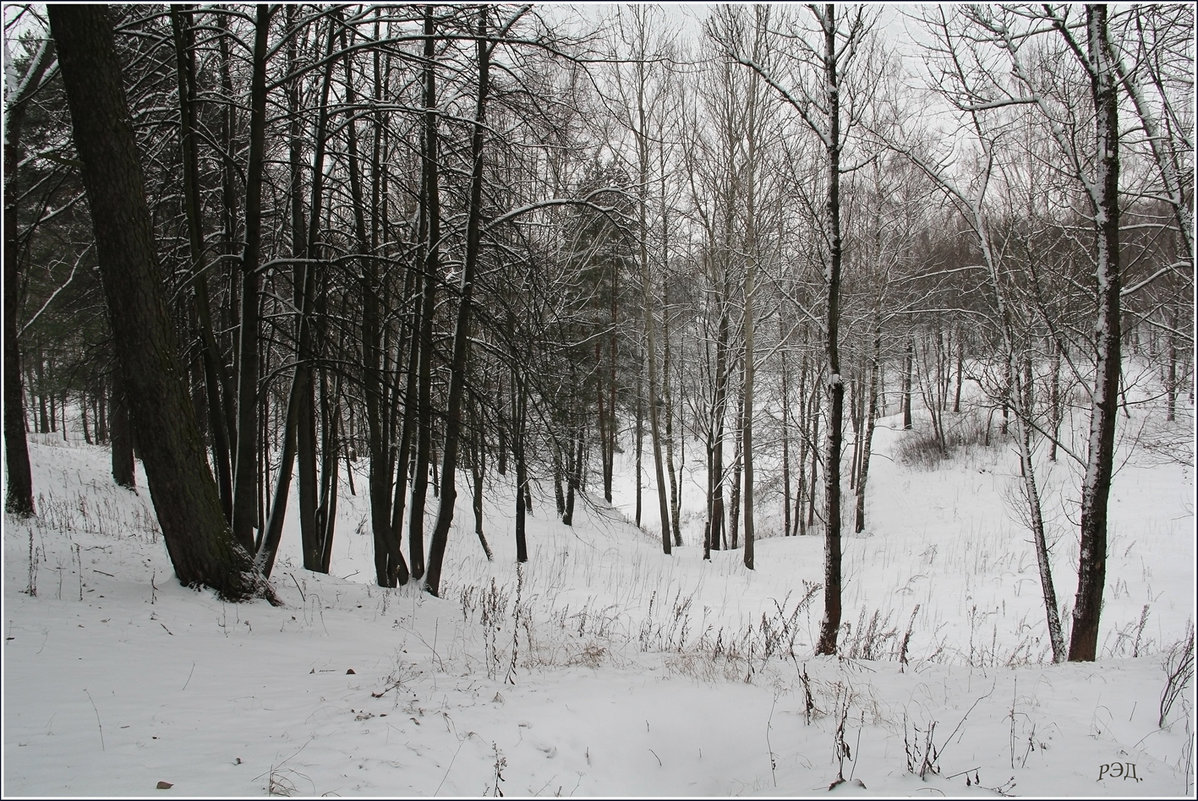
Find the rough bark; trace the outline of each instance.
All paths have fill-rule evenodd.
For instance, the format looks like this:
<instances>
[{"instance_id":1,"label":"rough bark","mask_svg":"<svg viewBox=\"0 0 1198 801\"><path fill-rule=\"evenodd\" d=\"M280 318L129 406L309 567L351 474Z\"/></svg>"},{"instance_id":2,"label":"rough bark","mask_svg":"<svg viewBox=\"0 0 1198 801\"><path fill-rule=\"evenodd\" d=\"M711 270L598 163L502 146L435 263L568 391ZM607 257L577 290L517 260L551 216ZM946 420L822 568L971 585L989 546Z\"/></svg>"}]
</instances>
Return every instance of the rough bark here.
<instances>
[{"instance_id":1,"label":"rough bark","mask_svg":"<svg viewBox=\"0 0 1198 801\"><path fill-rule=\"evenodd\" d=\"M251 554L235 540L222 511L216 484L211 474L185 384L165 292L155 263L154 238L143 178L108 15L105 6L51 5L48 9L52 33L56 41L94 231L100 271L116 351L138 431L152 501L177 576L183 584L211 587L231 601L273 595L267 583L253 569Z\"/></svg>"},{"instance_id":2,"label":"rough bark","mask_svg":"<svg viewBox=\"0 0 1198 801\"><path fill-rule=\"evenodd\" d=\"M226 518L232 519L232 476L230 439L222 404L229 392L223 362L213 328L207 277L203 269L203 227L201 190L197 149L196 94L196 73L192 11L188 4L170 7L172 31L174 39L180 116L180 141L183 201L187 224L190 266L195 316L201 339L201 353L209 428L212 440L213 465Z\"/></svg>"},{"instance_id":3,"label":"rough bark","mask_svg":"<svg viewBox=\"0 0 1198 801\"><path fill-rule=\"evenodd\" d=\"M438 596L443 562L457 494L456 475L470 331L473 292L481 246L482 196L486 134L486 112L490 83L490 45L487 40L488 9L484 6L479 9L477 45L478 89L471 145L471 160L470 197L467 215L466 250L462 273L459 304L455 324L446 413L445 435L441 474L443 478L436 521L430 542L425 587L431 595Z\"/></svg>"},{"instance_id":4,"label":"rough bark","mask_svg":"<svg viewBox=\"0 0 1198 801\"><path fill-rule=\"evenodd\" d=\"M1097 654L1098 629L1106 571L1108 502L1114 467L1114 442L1121 358L1119 232L1118 182L1119 178L1118 100L1115 77L1109 57L1106 5L1087 5L1085 10L1091 93L1095 114L1095 169L1093 207L1096 241L1096 273L1099 309L1095 324L1096 346L1096 367L1089 436L1089 452L1082 489L1078 590L1075 597L1069 661L1093 661Z\"/></svg>"},{"instance_id":5,"label":"rough bark","mask_svg":"<svg viewBox=\"0 0 1198 801\"><path fill-rule=\"evenodd\" d=\"M420 316L418 384L416 403L416 447L413 468L408 534L411 579L421 579L425 573L424 538L424 516L427 499L431 457L432 425L431 397L433 342L433 317L436 306L437 282L440 271L440 205L437 114L436 32L433 6L426 6L424 14L424 127L422 139L422 201L425 207L427 234Z\"/></svg>"},{"instance_id":6,"label":"rough bark","mask_svg":"<svg viewBox=\"0 0 1198 801\"><path fill-rule=\"evenodd\" d=\"M266 88L266 64L271 11L267 5L259 5L256 14L250 97L250 144L246 178L245 221L245 243L241 258L241 313L238 332L237 431L233 473L233 503L232 526L237 541L249 552L255 549L253 529L258 513L258 493L255 485L258 479L259 400L258 396L260 315L259 302L262 187L265 164Z\"/></svg>"},{"instance_id":7,"label":"rough bark","mask_svg":"<svg viewBox=\"0 0 1198 801\"><path fill-rule=\"evenodd\" d=\"M110 416L111 428L110 448L113 479L117 485L130 489L135 489L135 466L133 432L129 400L122 373L119 368L113 374Z\"/></svg>"},{"instance_id":8,"label":"rough bark","mask_svg":"<svg viewBox=\"0 0 1198 801\"><path fill-rule=\"evenodd\" d=\"M816 654L836 654L842 610L841 585L841 502L840 469L843 420L844 385L840 371L839 346L839 298L842 250L839 194L841 146L838 69L837 60L835 6L829 4L825 8L821 21L824 35L824 66L828 122L826 149L828 185L826 233L830 243L825 272L825 302L826 356L828 371L829 413L825 457L825 559L824 582L825 609Z\"/></svg>"},{"instance_id":9,"label":"rough bark","mask_svg":"<svg viewBox=\"0 0 1198 801\"><path fill-rule=\"evenodd\" d=\"M10 191L21 159L21 135L28 101L39 86L46 71L53 62L53 43L48 41L35 55L21 84L5 112L4 173L4 297L3 320L4 360L4 423L5 455L7 471L5 510L21 517L32 517L35 512L31 469L27 444L24 398L17 320L20 308L21 266L19 252L20 246L15 192Z\"/></svg>"},{"instance_id":10,"label":"rough bark","mask_svg":"<svg viewBox=\"0 0 1198 801\"><path fill-rule=\"evenodd\" d=\"M872 448L872 440L876 426L878 389L878 381L881 364L881 323L875 310L875 322L873 348L871 359L869 384L865 406L863 425L864 431L861 444L857 479L856 484L855 533L862 533L865 528L865 507L866 491Z\"/></svg>"}]
</instances>

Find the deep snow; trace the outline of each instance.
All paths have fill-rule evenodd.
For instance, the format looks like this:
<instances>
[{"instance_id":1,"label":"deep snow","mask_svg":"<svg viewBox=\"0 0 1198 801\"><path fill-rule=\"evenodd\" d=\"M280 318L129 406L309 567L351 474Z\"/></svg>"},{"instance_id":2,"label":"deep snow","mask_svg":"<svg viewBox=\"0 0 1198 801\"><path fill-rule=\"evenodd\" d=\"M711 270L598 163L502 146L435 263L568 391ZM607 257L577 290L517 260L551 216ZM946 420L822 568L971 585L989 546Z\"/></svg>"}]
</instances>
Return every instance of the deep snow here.
<instances>
[{"instance_id":1,"label":"deep snow","mask_svg":"<svg viewBox=\"0 0 1198 801\"><path fill-rule=\"evenodd\" d=\"M834 792L895 796L1183 796L1194 794L1193 686L1158 728L1165 649L1181 638L1194 614L1194 493L1192 411L1170 426L1145 417L1137 448L1125 437L1113 494L1108 574L1099 663L1044 665L1048 651L1034 553L1009 497L1018 465L1008 442L962 452L932 472L897 462L895 420L881 420L870 478L868 531L846 539L843 658L813 658L823 596L809 593L823 574L820 536L759 539L755 572L744 569L739 549L701 560L700 480L685 483L685 546L662 556L651 487L645 497L645 532L631 526L631 452L622 454L616 508L583 504L573 529L553 519L551 495L538 497L529 528L531 558L518 582L510 530L511 489L498 477L487 497L487 533L496 560L485 562L463 492L438 600L409 587L388 591L373 586L362 474L342 498L331 577L300 569L296 531L289 528L273 580L286 606L230 605L176 583L144 489L135 495L111 485L106 450L36 434L31 445L39 519L4 523L4 795L235 796L260 795L415 796L822 795L843 774ZM1077 545L1069 501L1077 471L1061 461L1047 477L1057 595L1067 607L1075 588ZM757 527L762 534L781 527L768 499Z\"/></svg>"}]
</instances>

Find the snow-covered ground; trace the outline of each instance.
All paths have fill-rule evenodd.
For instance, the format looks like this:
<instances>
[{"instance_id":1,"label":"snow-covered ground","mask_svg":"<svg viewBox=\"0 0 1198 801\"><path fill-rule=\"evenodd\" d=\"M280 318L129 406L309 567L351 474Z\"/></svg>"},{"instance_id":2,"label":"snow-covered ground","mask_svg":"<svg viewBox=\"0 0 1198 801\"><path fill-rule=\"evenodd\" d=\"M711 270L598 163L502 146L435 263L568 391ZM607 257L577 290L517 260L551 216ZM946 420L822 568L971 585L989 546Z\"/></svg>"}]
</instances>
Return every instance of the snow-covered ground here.
<instances>
[{"instance_id":1,"label":"snow-covered ground","mask_svg":"<svg viewBox=\"0 0 1198 801\"><path fill-rule=\"evenodd\" d=\"M37 435L31 445L39 518L4 524L4 795L74 796L417 796L822 795L842 776L834 792L894 796L1184 796L1194 794L1194 705L1192 684L1159 727L1166 653L1193 620L1195 575L1193 421L1190 408L1177 424L1132 420L1112 496L1108 577L1098 663L1051 666L1034 553L1014 503L1017 464L1008 442L965 450L931 471L896 459L903 433L892 418L881 420L870 477L867 532L846 538L843 656L816 659L811 652L822 611L822 538L767 536L757 542L756 571L745 570L739 549L701 560L700 481L686 481L684 547L661 555L652 488L645 490L645 532L631 526L631 452L622 453L615 508L582 503L572 529L554 520L551 493L539 495L529 527L530 562L516 573L508 484L497 476L486 500L486 532L496 560L485 561L464 492L444 569L443 598L374 587L362 475L342 494L332 576L302 570L296 531L288 530L273 580L286 605L229 604L176 583L144 489L137 496L111 485L107 450ZM1063 460L1044 473L1058 597L1068 609L1076 583L1075 470ZM775 501L764 501L758 536L781 529Z\"/></svg>"}]
</instances>

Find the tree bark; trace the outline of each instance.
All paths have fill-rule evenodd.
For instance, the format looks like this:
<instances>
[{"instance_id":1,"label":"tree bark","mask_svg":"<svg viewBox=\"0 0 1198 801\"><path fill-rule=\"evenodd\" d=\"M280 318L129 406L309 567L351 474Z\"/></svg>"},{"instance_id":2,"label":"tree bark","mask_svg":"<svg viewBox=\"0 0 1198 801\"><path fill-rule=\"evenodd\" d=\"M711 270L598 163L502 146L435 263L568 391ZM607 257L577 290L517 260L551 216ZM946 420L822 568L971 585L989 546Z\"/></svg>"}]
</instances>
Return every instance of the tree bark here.
<instances>
[{"instance_id":1,"label":"tree bark","mask_svg":"<svg viewBox=\"0 0 1198 801\"><path fill-rule=\"evenodd\" d=\"M413 469L408 533L411 579L418 580L425 575L424 536L424 516L427 499L431 457L432 425L431 395L433 344L433 316L435 312L437 284L440 271L440 192L439 188L437 87L434 8L430 5L424 9L424 126L422 138L422 200L425 206L427 233L420 318L418 385L416 423L416 448Z\"/></svg>"},{"instance_id":2,"label":"tree bark","mask_svg":"<svg viewBox=\"0 0 1198 801\"><path fill-rule=\"evenodd\" d=\"M878 387L878 382L881 360L881 323L879 313L876 309L873 348L870 369L870 377L863 424L864 432L860 449L860 457L856 487L855 533L862 533L865 528L865 505L866 489L872 449L872 440L876 426Z\"/></svg>"},{"instance_id":3,"label":"tree bark","mask_svg":"<svg viewBox=\"0 0 1198 801\"><path fill-rule=\"evenodd\" d=\"M647 122L644 93L646 82L644 61L638 61L637 106L638 121L636 132L640 181L638 195L639 237L638 235L641 286L643 301L643 320L646 342L646 360L649 420L663 552L667 555L671 555L672 543L668 491L665 481L659 403L657 346L652 301L653 296L651 274L648 252L647 205L649 162Z\"/></svg>"},{"instance_id":4,"label":"tree bark","mask_svg":"<svg viewBox=\"0 0 1198 801\"><path fill-rule=\"evenodd\" d=\"M470 197L467 215L466 250L462 273L460 299L455 326L447 405L445 438L442 459L442 484L437 518L430 542L425 588L431 595L438 596L442 566L456 499L456 471L468 352L472 298L481 247L482 190L484 178L484 152L486 137L486 110L489 92L490 46L487 41L488 7L482 6L479 10L477 45L478 75L478 90L471 145L471 164Z\"/></svg>"},{"instance_id":5,"label":"tree bark","mask_svg":"<svg viewBox=\"0 0 1198 801\"><path fill-rule=\"evenodd\" d=\"M196 90L194 35L190 5L178 5L170 8L172 30L174 38L180 115L180 146L182 165L183 202L187 221L190 268L192 279L194 307L202 345L201 352L204 376L209 429L212 437L214 469L226 519L232 519L232 477L230 441L223 404L228 392L227 380L223 373L223 362L213 329L207 278L203 270L203 236L202 203L197 149Z\"/></svg>"},{"instance_id":6,"label":"tree bark","mask_svg":"<svg viewBox=\"0 0 1198 801\"><path fill-rule=\"evenodd\" d=\"M824 66L828 121L826 148L828 184L827 221L830 249L825 274L826 306L826 352L830 406L825 456L825 608L816 654L835 655L842 611L841 586L841 501L840 470L843 417L844 384L840 372L839 347L839 296L842 252L839 190L841 145L840 138L840 111L836 39L835 5L828 4L821 18L824 36Z\"/></svg>"},{"instance_id":7,"label":"tree bark","mask_svg":"<svg viewBox=\"0 0 1198 801\"><path fill-rule=\"evenodd\" d=\"M3 320L4 360L4 432L7 473L5 510L22 518L35 515L31 467L29 458L17 318L20 310L21 266L20 260L16 193L12 191L21 157L21 135L28 101L39 86L46 71L53 62L53 43L47 42L36 53L18 92L12 99L5 112L4 171L4 297Z\"/></svg>"},{"instance_id":8,"label":"tree bark","mask_svg":"<svg viewBox=\"0 0 1198 801\"><path fill-rule=\"evenodd\" d=\"M229 601L274 596L269 586L253 569L251 554L236 541L224 516L185 386L166 295L155 265L153 229L110 23L105 6L51 5L48 9L52 33L56 41L89 206L114 343L138 432L152 500L176 574L183 584L211 587Z\"/></svg>"},{"instance_id":9,"label":"tree bark","mask_svg":"<svg viewBox=\"0 0 1198 801\"><path fill-rule=\"evenodd\" d=\"M111 413L111 436L110 445L112 474L116 485L130 489L135 489L135 467L133 433L129 399L123 376L119 368L114 373L112 381Z\"/></svg>"},{"instance_id":10,"label":"tree bark","mask_svg":"<svg viewBox=\"0 0 1198 801\"><path fill-rule=\"evenodd\" d=\"M255 486L258 476L259 401L258 397L260 312L259 305L259 267L261 232L261 200L265 161L266 91L266 64L271 11L269 6L259 5L256 13L250 99L251 118L249 160L246 173L245 242L241 259L241 316L239 321L236 449L233 467L233 504L232 527L238 543L249 552L255 549L253 531L258 508L258 494Z\"/></svg>"},{"instance_id":11,"label":"tree bark","mask_svg":"<svg viewBox=\"0 0 1198 801\"><path fill-rule=\"evenodd\" d=\"M913 369L914 355L914 347L913 338L909 337L906 345L904 369L902 380L902 404L903 430L911 430L913 422L912 417Z\"/></svg>"},{"instance_id":12,"label":"tree bark","mask_svg":"<svg viewBox=\"0 0 1198 801\"><path fill-rule=\"evenodd\" d=\"M1078 589L1075 597L1069 661L1093 661L1097 654L1098 629L1106 571L1108 502L1114 467L1114 440L1121 361L1119 231L1118 181L1120 169L1117 92L1107 28L1107 5L1087 5L1085 10L1091 93L1095 114L1096 175L1093 184L1096 196L1092 198L1096 240L1096 273L1098 296L1098 314L1095 326L1097 357L1089 436L1089 453L1082 488Z\"/></svg>"}]
</instances>

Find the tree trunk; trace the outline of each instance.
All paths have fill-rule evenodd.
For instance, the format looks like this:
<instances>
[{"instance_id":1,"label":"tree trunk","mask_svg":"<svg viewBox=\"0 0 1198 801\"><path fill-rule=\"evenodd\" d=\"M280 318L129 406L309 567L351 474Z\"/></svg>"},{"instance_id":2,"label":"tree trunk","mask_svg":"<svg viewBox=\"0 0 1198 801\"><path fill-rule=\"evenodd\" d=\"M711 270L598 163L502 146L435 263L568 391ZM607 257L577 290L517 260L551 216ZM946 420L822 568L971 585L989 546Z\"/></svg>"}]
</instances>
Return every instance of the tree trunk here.
<instances>
[{"instance_id":1,"label":"tree trunk","mask_svg":"<svg viewBox=\"0 0 1198 801\"><path fill-rule=\"evenodd\" d=\"M439 143L438 129L435 20L432 5L424 7L424 127L422 139L422 200L426 208L427 236L420 318L418 391L416 425L416 450L413 471L408 533L411 579L421 579L425 572L424 539L424 514L427 501L429 468L431 461L433 415L431 406L433 340L433 317L435 312L437 283L440 273L440 203L438 149Z\"/></svg>"},{"instance_id":2,"label":"tree trunk","mask_svg":"<svg viewBox=\"0 0 1198 801\"><path fill-rule=\"evenodd\" d=\"M912 430L912 410L911 406L913 386L913 376L914 346L913 339L909 337L906 346L904 371L902 379L902 402L903 430Z\"/></svg>"},{"instance_id":3,"label":"tree trunk","mask_svg":"<svg viewBox=\"0 0 1198 801\"><path fill-rule=\"evenodd\" d=\"M362 254L359 267L362 304L362 385L365 398L369 464L368 492L370 499L372 533L377 584L382 587L404 586L409 579L409 571L402 554L399 529L393 525L392 512L394 468L389 432L384 418L387 408L383 373L382 320L378 263L374 258L365 220L366 200L361 173L356 123L352 119L346 121L348 170L353 210L354 233L358 251ZM357 102L345 28L340 29L344 68L346 100L351 107ZM322 137L325 117L322 113L320 131ZM323 536L312 545L320 546Z\"/></svg>"},{"instance_id":4,"label":"tree trunk","mask_svg":"<svg viewBox=\"0 0 1198 801\"><path fill-rule=\"evenodd\" d=\"M4 360L4 430L7 473L5 511L21 517L32 517L35 512L31 470L26 432L25 410L17 320L19 312L22 279L20 263L16 193L11 191L22 156L21 135L29 99L42 82L42 77L53 62L53 42L46 42L33 58L22 84L23 89L8 102L5 114L4 171L4 299L3 322Z\"/></svg>"},{"instance_id":5,"label":"tree trunk","mask_svg":"<svg viewBox=\"0 0 1198 801\"><path fill-rule=\"evenodd\" d=\"M1166 421L1173 422L1176 418L1176 402L1178 391L1177 365L1178 361L1177 335L1178 315L1175 308L1169 311L1166 349L1167 353L1167 365L1165 373L1166 409Z\"/></svg>"},{"instance_id":6,"label":"tree trunk","mask_svg":"<svg viewBox=\"0 0 1198 801\"><path fill-rule=\"evenodd\" d=\"M1069 661L1092 661L1096 658L1099 622L1106 571L1108 502L1114 466L1114 441L1121 356L1120 347L1120 303L1119 224L1118 188L1120 167L1117 92L1111 62L1107 26L1107 6L1086 5L1088 55L1095 123L1096 162L1093 205L1097 251L1096 268L1098 299L1096 373L1090 425L1089 452L1082 488L1078 587L1075 599Z\"/></svg>"},{"instance_id":7,"label":"tree trunk","mask_svg":"<svg viewBox=\"0 0 1198 801\"><path fill-rule=\"evenodd\" d=\"M956 341L955 370L955 382L953 408L953 413L960 413L961 409L960 407L963 378L963 364L964 358L963 337L962 332L958 329Z\"/></svg>"},{"instance_id":8,"label":"tree trunk","mask_svg":"<svg viewBox=\"0 0 1198 801\"><path fill-rule=\"evenodd\" d=\"M253 530L259 506L255 485L258 475L259 400L258 395L259 365L259 261L260 257L262 189L265 167L266 85L266 65L271 9L261 4L256 11L255 34L251 81L250 104L251 118L249 160L246 173L245 242L241 260L241 318L239 323L236 451L233 469L233 532L239 544L249 552L254 550Z\"/></svg>"},{"instance_id":9,"label":"tree trunk","mask_svg":"<svg viewBox=\"0 0 1198 801\"><path fill-rule=\"evenodd\" d=\"M430 595L438 596L442 566L456 499L456 472L463 397L465 385L472 297L480 250L486 114L489 86L490 46L487 41L488 9L483 5L479 10L477 49L478 57L478 91L471 146L471 164L470 198L467 216L466 249L462 275L461 294L455 326L447 405L441 491L437 518L430 544L425 586Z\"/></svg>"},{"instance_id":10,"label":"tree trunk","mask_svg":"<svg viewBox=\"0 0 1198 801\"><path fill-rule=\"evenodd\" d=\"M870 377L863 424L864 432L860 450L859 472L856 485L856 502L855 533L862 533L865 528L865 504L866 490L872 447L872 439L875 431L877 414L878 380L881 361L881 325L880 316L875 311L875 323L873 349L870 368Z\"/></svg>"},{"instance_id":11,"label":"tree trunk","mask_svg":"<svg viewBox=\"0 0 1198 801\"><path fill-rule=\"evenodd\" d=\"M790 407L790 382L785 333L786 321L779 315L779 341L781 345L779 356L780 361L781 401L780 428L782 451L783 512L784 518L783 536L792 536L792 488L791 479L789 411Z\"/></svg>"},{"instance_id":12,"label":"tree trunk","mask_svg":"<svg viewBox=\"0 0 1198 801\"><path fill-rule=\"evenodd\" d=\"M518 376L513 367L512 389L515 396L514 411L514 426L512 442L516 476L515 499L515 538L518 563L526 562L528 558L526 538L526 525L528 485L527 467L525 456L525 443L527 412L527 389L522 376ZM560 489L560 481L556 485Z\"/></svg>"},{"instance_id":13,"label":"tree trunk","mask_svg":"<svg viewBox=\"0 0 1198 801\"><path fill-rule=\"evenodd\" d=\"M669 322L669 283L667 278L663 292L663 356L662 385L665 437L666 471L669 483L670 518L674 547L682 547L682 540L680 530L680 503L679 480L677 475L674 454L674 426L675 408L670 378L671 360Z\"/></svg>"},{"instance_id":14,"label":"tree trunk","mask_svg":"<svg viewBox=\"0 0 1198 801\"><path fill-rule=\"evenodd\" d=\"M472 494L472 510L474 518L474 529L488 561L493 561L493 554L485 537L483 508L484 496L484 485L486 466L485 444L481 440L483 428L481 414L476 417L475 431L477 435L471 440L469 447L471 460Z\"/></svg>"},{"instance_id":15,"label":"tree trunk","mask_svg":"<svg viewBox=\"0 0 1198 801\"><path fill-rule=\"evenodd\" d=\"M644 426L644 410L643 389L644 357L643 350L639 355L635 394L635 457L635 506L634 521L637 528L641 527L643 502L642 489L642 473Z\"/></svg>"},{"instance_id":16,"label":"tree trunk","mask_svg":"<svg viewBox=\"0 0 1198 801\"><path fill-rule=\"evenodd\" d=\"M1046 614L1047 625L1054 663L1064 662L1066 654L1056 595L1051 573L1051 567L1032 451L1031 430L1026 421L1032 411L1030 376L1025 376L1023 385L1016 388L1022 405L1016 417L1019 440L1019 450L1021 473L1025 501L1027 505L1028 519L1032 532Z\"/></svg>"},{"instance_id":17,"label":"tree trunk","mask_svg":"<svg viewBox=\"0 0 1198 801\"><path fill-rule=\"evenodd\" d=\"M232 520L232 476L230 439L223 408L223 400L229 391L223 371L224 365L213 329L207 277L203 270L203 237L202 204L197 145L195 53L191 6L170 6L171 22L175 48L180 118L180 141L183 200L187 220L189 253L195 317L200 336L208 422L213 448L213 465L226 519Z\"/></svg>"},{"instance_id":18,"label":"tree trunk","mask_svg":"<svg viewBox=\"0 0 1198 801\"><path fill-rule=\"evenodd\" d=\"M55 38L92 220L99 264L115 346L137 429L152 500L176 574L183 584L211 587L228 600L274 596L268 584L254 570L250 554L234 537L224 516L186 390L165 292L155 265L153 229L110 23L105 6L51 5L48 9L52 33Z\"/></svg>"},{"instance_id":19,"label":"tree trunk","mask_svg":"<svg viewBox=\"0 0 1198 801\"><path fill-rule=\"evenodd\" d=\"M798 403L799 407L799 417L797 421L799 440L799 451L797 457L798 473L794 495L793 531L798 535L806 535L807 526L804 502L807 496L808 483L806 473L808 450L812 440L809 436L809 405L807 395L808 356L806 351L807 341L806 327L803 331L803 351L799 369Z\"/></svg>"},{"instance_id":20,"label":"tree trunk","mask_svg":"<svg viewBox=\"0 0 1198 801\"><path fill-rule=\"evenodd\" d=\"M113 479L117 485L130 489L135 489L135 465L130 401L120 369L114 372L112 381L111 414L111 436L110 447Z\"/></svg>"},{"instance_id":21,"label":"tree trunk","mask_svg":"<svg viewBox=\"0 0 1198 801\"><path fill-rule=\"evenodd\" d=\"M741 498L743 463L743 431L745 416L745 405L743 379L742 373L742 383L736 395L735 405L736 413L734 427L733 453L729 505L729 544L732 549L737 549L739 545L739 529L741 506Z\"/></svg>"},{"instance_id":22,"label":"tree trunk","mask_svg":"<svg viewBox=\"0 0 1198 801\"><path fill-rule=\"evenodd\" d=\"M675 468L674 449L674 425L675 409L670 377L671 364L670 317L670 287L669 264L670 220L666 198L666 178L665 147L658 147L661 187L660 208L662 261L665 269L663 279L662 335L663 352L662 371L662 388L665 435L666 471L669 481L669 504L671 527L674 546L681 547L683 543L680 531L680 496Z\"/></svg>"},{"instance_id":23,"label":"tree trunk","mask_svg":"<svg viewBox=\"0 0 1198 801\"><path fill-rule=\"evenodd\" d=\"M636 132L640 178L638 196L640 277L643 302L643 321L646 343L646 363L650 430L663 552L667 555L671 555L672 543L668 493L664 472L658 386L658 366L656 338L652 301L653 297L651 271L648 252L647 205L649 158L647 124L644 92L645 88L644 61L638 61L637 105L638 122Z\"/></svg>"},{"instance_id":24,"label":"tree trunk","mask_svg":"<svg viewBox=\"0 0 1198 801\"><path fill-rule=\"evenodd\" d=\"M730 371L727 363L729 328L728 314L725 304L721 302L717 329L715 379L712 409L708 432L708 445L711 455L710 459L708 505L708 524L710 531L710 546L714 551L721 548L725 532L724 482L725 476L723 453L728 375Z\"/></svg>"},{"instance_id":25,"label":"tree trunk","mask_svg":"<svg viewBox=\"0 0 1198 801\"><path fill-rule=\"evenodd\" d=\"M836 654L841 617L841 557L840 470L844 388L839 359L839 299L842 247L841 243L839 187L841 140L836 37L835 6L828 4L822 17L824 37L824 67L829 126L826 148L828 181L827 218L830 251L825 273L826 305L826 353L829 375L830 408L825 457L825 563L824 580L825 609L816 653L822 655Z\"/></svg>"}]
</instances>

